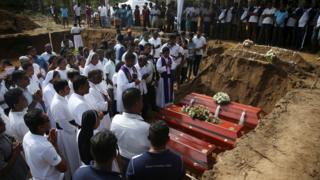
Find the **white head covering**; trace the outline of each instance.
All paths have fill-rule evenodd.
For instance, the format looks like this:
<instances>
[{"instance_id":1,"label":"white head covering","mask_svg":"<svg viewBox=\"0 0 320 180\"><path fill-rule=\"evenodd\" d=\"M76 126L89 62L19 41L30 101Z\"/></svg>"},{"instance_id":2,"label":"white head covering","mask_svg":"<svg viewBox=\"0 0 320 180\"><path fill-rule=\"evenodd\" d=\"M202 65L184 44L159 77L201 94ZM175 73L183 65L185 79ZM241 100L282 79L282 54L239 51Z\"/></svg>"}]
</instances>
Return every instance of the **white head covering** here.
<instances>
[{"instance_id":1,"label":"white head covering","mask_svg":"<svg viewBox=\"0 0 320 180\"><path fill-rule=\"evenodd\" d=\"M20 63L27 62L30 60L29 57L25 56L20 56L19 59Z\"/></svg>"},{"instance_id":2,"label":"white head covering","mask_svg":"<svg viewBox=\"0 0 320 180\"><path fill-rule=\"evenodd\" d=\"M93 58L94 54L95 55L97 54L94 52L90 52L90 53L87 59L86 60L85 66L88 66L91 62Z\"/></svg>"},{"instance_id":3,"label":"white head covering","mask_svg":"<svg viewBox=\"0 0 320 180\"><path fill-rule=\"evenodd\" d=\"M54 72L54 70L52 70L48 72L44 81L43 82L43 88L47 86L53 78Z\"/></svg>"}]
</instances>

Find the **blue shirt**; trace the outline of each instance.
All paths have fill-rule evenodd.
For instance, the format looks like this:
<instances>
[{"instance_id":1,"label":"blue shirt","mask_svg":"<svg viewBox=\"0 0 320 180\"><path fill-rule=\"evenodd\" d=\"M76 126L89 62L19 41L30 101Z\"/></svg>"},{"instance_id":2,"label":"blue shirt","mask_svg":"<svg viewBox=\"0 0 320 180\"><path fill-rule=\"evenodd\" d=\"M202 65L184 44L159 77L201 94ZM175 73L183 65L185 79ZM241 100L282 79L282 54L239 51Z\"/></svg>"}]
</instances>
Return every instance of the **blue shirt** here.
<instances>
[{"instance_id":1,"label":"blue shirt","mask_svg":"<svg viewBox=\"0 0 320 180\"><path fill-rule=\"evenodd\" d=\"M68 9L66 8L62 8L60 9L61 13L61 16L64 17L68 17Z\"/></svg>"},{"instance_id":2,"label":"blue shirt","mask_svg":"<svg viewBox=\"0 0 320 180\"><path fill-rule=\"evenodd\" d=\"M37 64L43 69L47 71L48 69L48 65L46 61L40 56L36 55L38 56L33 57L34 62Z\"/></svg>"},{"instance_id":3,"label":"blue shirt","mask_svg":"<svg viewBox=\"0 0 320 180\"><path fill-rule=\"evenodd\" d=\"M280 27L284 27L285 23L285 21L288 17L288 12L286 11L282 12L279 10L277 10L275 14L276 20L276 24Z\"/></svg>"},{"instance_id":4,"label":"blue shirt","mask_svg":"<svg viewBox=\"0 0 320 180\"><path fill-rule=\"evenodd\" d=\"M129 163L126 176L127 176L127 180L175 180L184 179L185 171L182 158L169 150L167 150L160 153L155 153L147 152L132 158Z\"/></svg>"},{"instance_id":5,"label":"blue shirt","mask_svg":"<svg viewBox=\"0 0 320 180\"><path fill-rule=\"evenodd\" d=\"M116 44L114 47L115 53L116 59L115 57L116 61L116 65L117 64L121 61L122 57L122 56L125 52L125 49L123 45L121 44Z\"/></svg>"},{"instance_id":6,"label":"blue shirt","mask_svg":"<svg viewBox=\"0 0 320 180\"><path fill-rule=\"evenodd\" d=\"M95 168L91 165L89 166L82 166L76 170L76 171L73 176L73 180L120 180L122 179L119 173L100 170Z\"/></svg>"}]
</instances>

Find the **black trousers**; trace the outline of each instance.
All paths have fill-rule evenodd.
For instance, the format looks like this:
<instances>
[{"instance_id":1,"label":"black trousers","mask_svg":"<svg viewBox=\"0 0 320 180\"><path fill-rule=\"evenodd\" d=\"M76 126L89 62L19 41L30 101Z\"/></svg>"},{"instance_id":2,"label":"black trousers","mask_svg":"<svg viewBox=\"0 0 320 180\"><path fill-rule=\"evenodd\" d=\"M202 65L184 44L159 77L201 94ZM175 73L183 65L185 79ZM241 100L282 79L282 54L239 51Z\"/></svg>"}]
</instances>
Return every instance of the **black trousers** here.
<instances>
[{"instance_id":1,"label":"black trousers","mask_svg":"<svg viewBox=\"0 0 320 180\"><path fill-rule=\"evenodd\" d=\"M148 104L150 105L152 110L155 111L157 110L156 101L156 90L154 86L155 85L149 84L147 84L148 96Z\"/></svg>"},{"instance_id":2,"label":"black trousers","mask_svg":"<svg viewBox=\"0 0 320 180\"><path fill-rule=\"evenodd\" d=\"M261 31L260 29L259 36L259 40L258 40L260 44L264 44L271 45L272 39L272 30L273 26L270 24L262 24Z\"/></svg>"},{"instance_id":3,"label":"black trousers","mask_svg":"<svg viewBox=\"0 0 320 180\"><path fill-rule=\"evenodd\" d=\"M306 30L304 27L300 28L302 27L298 27L296 31L296 37L295 48L297 49L301 49L302 47L303 42L304 44L303 40L304 42L304 37Z\"/></svg>"},{"instance_id":4,"label":"black trousers","mask_svg":"<svg viewBox=\"0 0 320 180\"><path fill-rule=\"evenodd\" d=\"M272 44L275 46L284 47L284 36L285 28L283 27L274 27L273 30L273 35Z\"/></svg>"},{"instance_id":5,"label":"black trousers","mask_svg":"<svg viewBox=\"0 0 320 180\"><path fill-rule=\"evenodd\" d=\"M79 24L80 28L81 26L81 17L79 16L75 16L75 24Z\"/></svg>"},{"instance_id":6,"label":"black trousers","mask_svg":"<svg viewBox=\"0 0 320 180\"><path fill-rule=\"evenodd\" d=\"M191 21L191 32L195 32L193 33L197 32L197 21Z\"/></svg>"},{"instance_id":7,"label":"black trousers","mask_svg":"<svg viewBox=\"0 0 320 180\"><path fill-rule=\"evenodd\" d=\"M293 48L295 47L296 37L296 31L295 27L288 27L288 25L285 29L285 46L288 47Z\"/></svg>"},{"instance_id":8,"label":"black trousers","mask_svg":"<svg viewBox=\"0 0 320 180\"><path fill-rule=\"evenodd\" d=\"M200 64L202 57L202 55L195 55L194 58L193 68L193 72L194 76L197 76Z\"/></svg>"}]
</instances>

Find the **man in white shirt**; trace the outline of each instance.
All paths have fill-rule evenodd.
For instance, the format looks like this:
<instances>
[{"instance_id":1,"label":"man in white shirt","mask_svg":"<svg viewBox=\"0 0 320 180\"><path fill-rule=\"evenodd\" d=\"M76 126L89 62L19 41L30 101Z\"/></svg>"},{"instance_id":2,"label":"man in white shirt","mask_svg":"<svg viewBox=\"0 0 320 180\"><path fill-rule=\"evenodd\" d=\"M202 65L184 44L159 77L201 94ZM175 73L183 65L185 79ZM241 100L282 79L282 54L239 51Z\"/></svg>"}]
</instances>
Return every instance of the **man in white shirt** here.
<instances>
[{"instance_id":1,"label":"man in white shirt","mask_svg":"<svg viewBox=\"0 0 320 180\"><path fill-rule=\"evenodd\" d=\"M16 138L19 142L22 142L24 136L28 131L28 129L24 121L23 117L26 113L28 104L26 99L22 92L23 91L18 88L13 88L15 89L11 89L5 93L4 97L6 102L11 110L10 110L8 118L9 118L9 121L7 125L8 126L8 130L12 136Z\"/></svg>"},{"instance_id":2,"label":"man in white shirt","mask_svg":"<svg viewBox=\"0 0 320 180\"><path fill-rule=\"evenodd\" d=\"M104 4L101 6L99 6L99 10L98 8L100 14L101 26L103 27L107 27L108 24L107 21L108 10L106 6Z\"/></svg>"},{"instance_id":3,"label":"man in white shirt","mask_svg":"<svg viewBox=\"0 0 320 180\"><path fill-rule=\"evenodd\" d=\"M111 124L111 130L117 136L120 155L123 161L124 166L124 170L126 170L127 165L130 159L134 156L142 153L147 151L150 145L150 144L147 138L148 136L148 130L150 125L144 121L144 120L140 115L143 105L141 93L138 89L134 88L129 88L124 91L122 95L123 100L124 112L115 116Z\"/></svg>"},{"instance_id":4,"label":"man in white shirt","mask_svg":"<svg viewBox=\"0 0 320 180\"><path fill-rule=\"evenodd\" d=\"M68 108L68 103L65 97L69 94L70 90L67 80L60 80L54 83L54 88L56 92L54 96L51 104L50 109L53 119L57 123L58 131L58 146L61 153L67 163L69 168L67 172L65 172L65 179L71 179L72 175L81 164L77 141L76 142L77 132L78 126L77 126L73 117L71 113Z\"/></svg>"},{"instance_id":5,"label":"man in white shirt","mask_svg":"<svg viewBox=\"0 0 320 180\"><path fill-rule=\"evenodd\" d=\"M15 84L17 88L21 89L23 92L23 94L27 100L28 104L28 108L31 109L36 107L40 107L42 106L38 104L44 101L42 99L42 95L41 91L38 91L33 94L28 90L28 87L30 83L30 80L25 71L21 70L17 70L13 72L11 76L12 76L12 80Z\"/></svg>"},{"instance_id":6,"label":"man in white shirt","mask_svg":"<svg viewBox=\"0 0 320 180\"><path fill-rule=\"evenodd\" d=\"M142 112L142 116L145 120L146 119L149 108L149 102L148 104L149 99L148 96L148 91L147 87L146 80L149 76L152 76L152 72L150 72L146 65L148 64L147 59L145 55L140 55L139 58L138 63L136 63L134 67L136 68L138 72L141 76L141 81L139 85L139 88L143 97L143 104L144 104Z\"/></svg>"},{"instance_id":7,"label":"man in white shirt","mask_svg":"<svg viewBox=\"0 0 320 180\"><path fill-rule=\"evenodd\" d=\"M228 39L229 40L231 36L231 24L233 17L234 19L233 14L235 14L234 10L235 12L235 10L234 6L229 6L227 10L225 21L225 29L224 27L225 35L225 39Z\"/></svg>"},{"instance_id":8,"label":"man in white shirt","mask_svg":"<svg viewBox=\"0 0 320 180\"><path fill-rule=\"evenodd\" d=\"M100 131L104 129L110 129L111 119L110 120L109 108L112 102L110 97L108 95L104 95L99 89L99 86L103 79L103 72L100 70L93 70L88 73L89 86L90 85L89 93L84 96L86 101L88 102L93 109L99 112L103 113L103 118L100 122L100 124L97 130Z\"/></svg>"},{"instance_id":9,"label":"man in white shirt","mask_svg":"<svg viewBox=\"0 0 320 180\"><path fill-rule=\"evenodd\" d=\"M28 112L24 117L25 122L29 129L29 132L24 136L23 141L23 147L26 161L29 167L34 180L58 180L63 179L63 172L67 171L67 166L65 161L59 154L57 146L57 135L55 130L53 129L50 130L50 125L48 117L39 109L33 109ZM49 131L48 137L43 136Z\"/></svg>"},{"instance_id":10,"label":"man in white shirt","mask_svg":"<svg viewBox=\"0 0 320 180\"><path fill-rule=\"evenodd\" d=\"M41 54L41 58L45 60L47 64L49 64L49 60L51 56L56 56L56 53L52 51L52 48L50 44L48 44L50 43L46 44L44 48L45 48L45 52Z\"/></svg>"},{"instance_id":11,"label":"man in white shirt","mask_svg":"<svg viewBox=\"0 0 320 180\"><path fill-rule=\"evenodd\" d=\"M201 35L201 31L198 31L196 36L194 36L192 40L195 45L195 52L193 68L193 72L194 76L197 76L199 68L205 48L206 48L206 39Z\"/></svg>"},{"instance_id":12,"label":"man in white shirt","mask_svg":"<svg viewBox=\"0 0 320 180\"><path fill-rule=\"evenodd\" d=\"M297 34L296 45L296 49L303 49L304 44L305 42L307 30L308 25L310 17L310 13L312 9L313 8L310 8L308 4L305 4L303 11L303 13L301 17L299 18L297 28Z\"/></svg>"},{"instance_id":13,"label":"man in white shirt","mask_svg":"<svg viewBox=\"0 0 320 180\"><path fill-rule=\"evenodd\" d=\"M262 19L262 26L259 35L259 43L264 44L266 44L270 45L272 41L272 28L273 30L274 17L276 10L273 6L272 8L272 3L268 1L267 6L262 13L261 17Z\"/></svg>"},{"instance_id":14,"label":"man in white shirt","mask_svg":"<svg viewBox=\"0 0 320 180\"><path fill-rule=\"evenodd\" d=\"M75 23L73 24L78 24L80 28L81 26L81 7L80 3L76 3L78 4L75 4L73 8L75 17Z\"/></svg>"},{"instance_id":15,"label":"man in white shirt","mask_svg":"<svg viewBox=\"0 0 320 180\"><path fill-rule=\"evenodd\" d=\"M161 40L157 31L155 31L154 33L153 31L153 35L148 41L153 47L152 54L156 60L157 59L160 57L161 45L161 43L162 45Z\"/></svg>"},{"instance_id":16,"label":"man in white shirt","mask_svg":"<svg viewBox=\"0 0 320 180\"><path fill-rule=\"evenodd\" d=\"M89 84L87 79L85 76L79 75L81 76L76 77L74 81L73 82L73 86L74 92L70 97L68 100L68 108L71 113L73 118L79 126L81 126L82 116L83 113L88 110L93 109L89 105L85 100L84 95L88 94L89 92Z\"/></svg>"},{"instance_id":17,"label":"man in white shirt","mask_svg":"<svg viewBox=\"0 0 320 180\"><path fill-rule=\"evenodd\" d=\"M257 41L258 24L259 18L262 12L262 7L261 9L260 2L258 1L256 1L256 5L255 6L250 8L249 17L248 24L249 22L248 31L248 36L251 40L256 41Z\"/></svg>"},{"instance_id":18,"label":"man in white shirt","mask_svg":"<svg viewBox=\"0 0 320 180\"><path fill-rule=\"evenodd\" d=\"M125 65L122 66L117 74L117 98L116 96L117 104L117 111L121 113L124 109L123 110L122 94L126 89L134 87L135 88L139 89L140 79L141 79L140 75L137 70L134 66L136 62L136 57L134 54L128 53L130 54L126 54L125 59Z\"/></svg>"}]
</instances>

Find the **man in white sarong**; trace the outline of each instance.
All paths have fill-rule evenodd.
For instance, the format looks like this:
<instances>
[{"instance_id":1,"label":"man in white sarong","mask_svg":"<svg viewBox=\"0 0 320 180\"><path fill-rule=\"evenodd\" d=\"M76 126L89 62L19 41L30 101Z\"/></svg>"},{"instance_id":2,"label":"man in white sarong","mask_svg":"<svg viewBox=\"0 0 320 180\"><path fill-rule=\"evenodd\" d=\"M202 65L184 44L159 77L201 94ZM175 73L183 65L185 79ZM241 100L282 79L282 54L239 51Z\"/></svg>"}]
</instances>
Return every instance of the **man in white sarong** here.
<instances>
[{"instance_id":1,"label":"man in white sarong","mask_svg":"<svg viewBox=\"0 0 320 180\"><path fill-rule=\"evenodd\" d=\"M71 28L71 34L73 35L75 48L78 49L80 48L78 47L83 47L83 43L81 35L81 27L78 27L77 24L73 24L75 25Z\"/></svg>"},{"instance_id":2,"label":"man in white sarong","mask_svg":"<svg viewBox=\"0 0 320 180\"><path fill-rule=\"evenodd\" d=\"M52 116L54 120L57 124L58 130L58 135L57 139L58 147L64 158L68 164L68 169L65 173L65 179L71 179L76 169L81 166L81 162L76 139L77 135L77 128L73 117L68 108L68 103L65 97L69 94L70 89L66 80L60 80L54 83L54 88L56 92L54 96L51 104L50 111L52 112Z\"/></svg>"},{"instance_id":3,"label":"man in white sarong","mask_svg":"<svg viewBox=\"0 0 320 180\"><path fill-rule=\"evenodd\" d=\"M158 60L156 64L157 70L160 74L160 78L158 84L157 95L156 100L157 106L158 106L162 108L173 103L174 97L173 91L174 75L174 71L176 67L176 63L170 55L170 50L167 46L162 49L162 55Z\"/></svg>"},{"instance_id":4,"label":"man in white sarong","mask_svg":"<svg viewBox=\"0 0 320 180\"><path fill-rule=\"evenodd\" d=\"M93 109L93 107L92 109L86 101L85 102L84 95L85 95L89 93L89 85L88 81L86 77L81 75L77 77L76 78L73 82L74 93L72 94L68 100L68 108L71 113L73 118L76 122L77 124L81 126L82 116L82 115L85 111Z\"/></svg>"},{"instance_id":5,"label":"man in white sarong","mask_svg":"<svg viewBox=\"0 0 320 180\"><path fill-rule=\"evenodd\" d=\"M89 84L90 86L89 93L85 95L85 99L90 105L95 110L99 112L99 111L103 113L103 118L100 122L100 124L97 130L100 131L104 129L110 129L111 120L110 117L108 109L108 104L111 103L111 99L99 91L99 86L102 81L102 73L104 73L100 70L93 70L88 73Z\"/></svg>"},{"instance_id":6,"label":"man in white sarong","mask_svg":"<svg viewBox=\"0 0 320 180\"><path fill-rule=\"evenodd\" d=\"M122 66L119 71L117 75L117 91L116 95L117 105L117 111L121 113L122 111L123 113L123 107L122 94L126 89L134 87L135 88L139 89L140 80L139 76L140 76L138 72L134 66L136 60L136 56L133 54L130 53L125 56L125 65Z\"/></svg>"}]
</instances>

